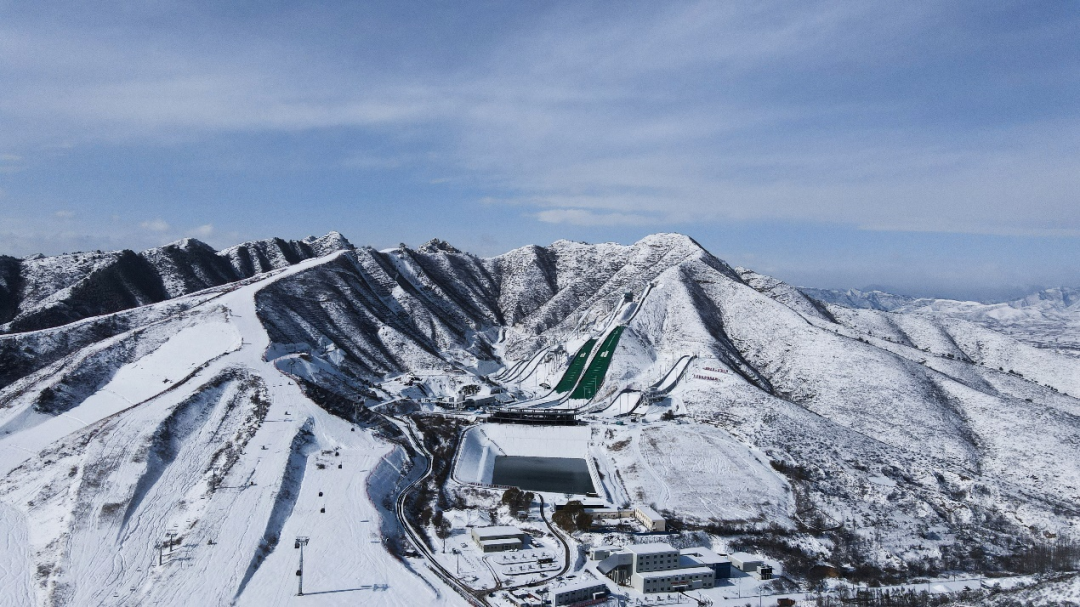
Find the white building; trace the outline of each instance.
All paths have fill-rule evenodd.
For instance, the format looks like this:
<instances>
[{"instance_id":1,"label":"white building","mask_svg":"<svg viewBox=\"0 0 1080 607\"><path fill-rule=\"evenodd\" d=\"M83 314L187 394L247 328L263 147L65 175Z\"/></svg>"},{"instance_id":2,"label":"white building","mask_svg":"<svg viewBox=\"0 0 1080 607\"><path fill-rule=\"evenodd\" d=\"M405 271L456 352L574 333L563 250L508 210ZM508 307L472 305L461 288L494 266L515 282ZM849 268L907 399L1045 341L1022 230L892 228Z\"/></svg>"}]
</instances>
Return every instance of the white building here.
<instances>
[{"instance_id":1,"label":"white building","mask_svg":"<svg viewBox=\"0 0 1080 607\"><path fill-rule=\"evenodd\" d=\"M662 516L649 506L643 505L635 507L634 514L635 518L645 526L649 531L662 532L666 530L666 521Z\"/></svg>"},{"instance_id":2,"label":"white building","mask_svg":"<svg viewBox=\"0 0 1080 607\"><path fill-rule=\"evenodd\" d=\"M706 588L713 588L715 583L714 573L712 569L704 566L688 568L637 573L631 576L631 587L643 593L668 592L676 592Z\"/></svg>"},{"instance_id":3,"label":"white building","mask_svg":"<svg viewBox=\"0 0 1080 607\"><path fill-rule=\"evenodd\" d=\"M658 543L640 544L627 546L624 550L632 555L632 565L634 573L674 569L679 568L679 551L666 544Z\"/></svg>"},{"instance_id":4,"label":"white building","mask_svg":"<svg viewBox=\"0 0 1080 607\"><path fill-rule=\"evenodd\" d=\"M729 555L732 565L744 572L753 575L759 579L764 580L772 579L773 575L773 567L760 558L754 556L747 553L738 552Z\"/></svg>"},{"instance_id":5,"label":"white building","mask_svg":"<svg viewBox=\"0 0 1080 607\"><path fill-rule=\"evenodd\" d=\"M522 549L526 534L514 526L492 526L490 527L472 527L471 536L483 552L497 552Z\"/></svg>"},{"instance_id":6,"label":"white building","mask_svg":"<svg viewBox=\"0 0 1080 607\"><path fill-rule=\"evenodd\" d=\"M646 593L680 591L714 587L716 576L715 569L707 564L704 559L700 560L662 543L630 545L620 551L607 553L606 558L598 564L597 570L621 584L627 583L639 592ZM711 551L704 551L714 555Z\"/></svg>"},{"instance_id":7,"label":"white building","mask_svg":"<svg viewBox=\"0 0 1080 607\"><path fill-rule=\"evenodd\" d=\"M738 569L746 573L752 573L757 571L764 563L761 559L747 553L741 552L737 552L729 555L732 565Z\"/></svg>"},{"instance_id":8,"label":"white building","mask_svg":"<svg viewBox=\"0 0 1080 607\"><path fill-rule=\"evenodd\" d=\"M703 547L694 547L680 550L680 564L684 567L692 567L703 566L711 568L714 572L716 578L727 578L731 577L731 563L730 559L723 557L708 549Z\"/></svg>"},{"instance_id":9,"label":"white building","mask_svg":"<svg viewBox=\"0 0 1080 607\"><path fill-rule=\"evenodd\" d=\"M608 587L603 582L595 580L583 580L550 589L550 599L553 607L559 607L585 601L596 600L608 596L609 592Z\"/></svg>"}]
</instances>

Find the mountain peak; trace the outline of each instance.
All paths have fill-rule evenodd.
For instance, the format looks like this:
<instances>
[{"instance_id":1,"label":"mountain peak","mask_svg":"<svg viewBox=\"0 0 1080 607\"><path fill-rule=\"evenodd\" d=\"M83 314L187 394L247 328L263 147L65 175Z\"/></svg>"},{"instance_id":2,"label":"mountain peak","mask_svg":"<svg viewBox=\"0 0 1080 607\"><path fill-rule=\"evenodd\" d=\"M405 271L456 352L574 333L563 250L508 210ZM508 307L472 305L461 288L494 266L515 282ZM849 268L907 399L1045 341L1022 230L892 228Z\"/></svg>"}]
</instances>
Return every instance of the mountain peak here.
<instances>
[{"instance_id":1,"label":"mountain peak","mask_svg":"<svg viewBox=\"0 0 1080 607\"><path fill-rule=\"evenodd\" d=\"M676 247L687 247L696 248L704 250L704 248L692 238L680 233L662 233L647 235L634 244L657 245Z\"/></svg>"},{"instance_id":2,"label":"mountain peak","mask_svg":"<svg viewBox=\"0 0 1080 607\"><path fill-rule=\"evenodd\" d=\"M208 244L195 238L185 237L162 246L158 249L173 248L177 248L185 250L204 250L212 252L216 252L216 250Z\"/></svg>"},{"instance_id":3,"label":"mountain peak","mask_svg":"<svg viewBox=\"0 0 1080 607\"><path fill-rule=\"evenodd\" d=\"M454 254L459 254L462 252L445 241L437 238L433 238L419 247L418 251L422 253L438 253L438 252Z\"/></svg>"}]
</instances>

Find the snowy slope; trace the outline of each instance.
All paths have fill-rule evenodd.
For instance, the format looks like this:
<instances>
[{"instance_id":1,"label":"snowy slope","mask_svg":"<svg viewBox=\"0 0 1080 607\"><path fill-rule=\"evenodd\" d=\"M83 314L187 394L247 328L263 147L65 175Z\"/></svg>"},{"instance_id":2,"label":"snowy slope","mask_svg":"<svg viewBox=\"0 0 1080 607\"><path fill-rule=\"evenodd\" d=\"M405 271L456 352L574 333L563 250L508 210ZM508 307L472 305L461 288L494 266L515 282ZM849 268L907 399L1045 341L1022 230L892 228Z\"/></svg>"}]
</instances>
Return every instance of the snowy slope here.
<instances>
[{"instance_id":1,"label":"snowy slope","mask_svg":"<svg viewBox=\"0 0 1080 607\"><path fill-rule=\"evenodd\" d=\"M423 583L382 548L376 505L368 495L368 476L384 456L398 449L315 405L263 355L270 343L255 311L255 294L266 285L313 265L308 261L274 277L234 291L180 317L145 329L167 335L159 347L118 369L105 387L63 414L6 435L0 442L0 459L8 473L0 484L5 533L0 563L33 563L33 567L5 569L12 589L32 588L36 603L52 605L178 604L177 596L186 604L289 604L295 591L295 553L287 543L298 533L313 537L306 556L311 570L304 604L440 604L445 591ZM158 566L155 545L175 531L180 543ZM3 593L2 604L24 605L26 592Z\"/></svg>"}]
</instances>

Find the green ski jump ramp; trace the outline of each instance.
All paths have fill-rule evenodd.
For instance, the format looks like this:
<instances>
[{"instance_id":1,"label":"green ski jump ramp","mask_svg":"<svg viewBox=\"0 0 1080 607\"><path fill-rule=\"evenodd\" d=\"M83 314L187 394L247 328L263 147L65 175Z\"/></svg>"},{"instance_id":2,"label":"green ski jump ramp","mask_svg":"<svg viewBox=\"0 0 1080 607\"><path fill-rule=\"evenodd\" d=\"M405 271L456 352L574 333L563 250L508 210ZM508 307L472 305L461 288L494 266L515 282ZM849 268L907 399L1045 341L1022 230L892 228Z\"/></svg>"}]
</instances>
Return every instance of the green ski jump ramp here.
<instances>
[{"instance_id":1,"label":"green ski jump ramp","mask_svg":"<svg viewBox=\"0 0 1080 607\"><path fill-rule=\"evenodd\" d=\"M603 343L571 395L570 399L590 399L596 394L603 382L613 355L625 326L620 325L611 331Z\"/></svg>"},{"instance_id":2,"label":"green ski jump ramp","mask_svg":"<svg viewBox=\"0 0 1080 607\"><path fill-rule=\"evenodd\" d=\"M568 392L573 389L585 366L591 352L596 343L597 339L589 339L579 350L565 373L555 388L555 392L560 393Z\"/></svg>"}]
</instances>

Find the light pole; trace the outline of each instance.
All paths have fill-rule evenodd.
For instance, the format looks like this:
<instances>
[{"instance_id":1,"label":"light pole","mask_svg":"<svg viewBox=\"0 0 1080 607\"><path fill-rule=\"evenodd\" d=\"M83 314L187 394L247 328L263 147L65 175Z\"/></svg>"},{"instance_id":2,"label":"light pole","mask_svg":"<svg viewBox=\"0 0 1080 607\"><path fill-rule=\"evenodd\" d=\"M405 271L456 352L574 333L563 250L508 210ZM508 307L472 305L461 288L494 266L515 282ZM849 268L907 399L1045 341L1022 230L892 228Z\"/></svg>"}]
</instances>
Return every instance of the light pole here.
<instances>
[{"instance_id":1,"label":"light pole","mask_svg":"<svg viewBox=\"0 0 1080 607\"><path fill-rule=\"evenodd\" d=\"M299 567L296 574L298 577L298 596L303 596L303 548L309 543L309 538L305 536L300 536L296 538L294 548L295 548L300 550L299 561Z\"/></svg>"}]
</instances>

